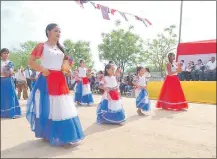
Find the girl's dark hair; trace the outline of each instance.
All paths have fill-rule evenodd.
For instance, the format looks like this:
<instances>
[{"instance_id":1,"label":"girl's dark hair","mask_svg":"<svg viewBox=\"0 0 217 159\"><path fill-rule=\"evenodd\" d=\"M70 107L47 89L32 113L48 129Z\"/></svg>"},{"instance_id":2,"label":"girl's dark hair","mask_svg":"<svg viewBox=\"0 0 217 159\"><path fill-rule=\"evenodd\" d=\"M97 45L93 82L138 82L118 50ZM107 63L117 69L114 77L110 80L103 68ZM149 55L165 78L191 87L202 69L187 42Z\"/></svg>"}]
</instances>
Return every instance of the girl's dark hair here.
<instances>
[{"instance_id":1,"label":"girl's dark hair","mask_svg":"<svg viewBox=\"0 0 217 159\"><path fill-rule=\"evenodd\" d=\"M84 60L82 58L80 61L80 64L84 62Z\"/></svg>"},{"instance_id":2,"label":"girl's dark hair","mask_svg":"<svg viewBox=\"0 0 217 159\"><path fill-rule=\"evenodd\" d=\"M171 51L168 55L168 60L172 65L172 61L170 59L171 56L175 56L176 55L172 52Z\"/></svg>"},{"instance_id":3,"label":"girl's dark hair","mask_svg":"<svg viewBox=\"0 0 217 159\"><path fill-rule=\"evenodd\" d=\"M9 54L9 50L7 48L3 48L4 49L1 49L0 53L3 54L1 53L8 52Z\"/></svg>"},{"instance_id":4,"label":"girl's dark hair","mask_svg":"<svg viewBox=\"0 0 217 159\"><path fill-rule=\"evenodd\" d=\"M100 74L103 74L103 71L99 71Z\"/></svg>"},{"instance_id":5,"label":"girl's dark hair","mask_svg":"<svg viewBox=\"0 0 217 159\"><path fill-rule=\"evenodd\" d=\"M108 72L106 71L109 69L114 65L112 64L108 64L105 66L104 75L105 76L109 76Z\"/></svg>"},{"instance_id":6,"label":"girl's dark hair","mask_svg":"<svg viewBox=\"0 0 217 159\"><path fill-rule=\"evenodd\" d=\"M52 24L47 25L45 32L47 37L48 37L48 31L50 31L54 28L58 26L58 25L54 23L50 23ZM57 47L64 53L65 53L64 49L59 42L58 40L57 43Z\"/></svg>"},{"instance_id":7,"label":"girl's dark hair","mask_svg":"<svg viewBox=\"0 0 217 159\"><path fill-rule=\"evenodd\" d=\"M137 67L136 71L136 75L140 74L139 73L143 68L144 67L141 66Z\"/></svg>"},{"instance_id":8,"label":"girl's dark hair","mask_svg":"<svg viewBox=\"0 0 217 159\"><path fill-rule=\"evenodd\" d=\"M147 72L151 73L150 72L149 68L145 68L147 71Z\"/></svg>"}]
</instances>

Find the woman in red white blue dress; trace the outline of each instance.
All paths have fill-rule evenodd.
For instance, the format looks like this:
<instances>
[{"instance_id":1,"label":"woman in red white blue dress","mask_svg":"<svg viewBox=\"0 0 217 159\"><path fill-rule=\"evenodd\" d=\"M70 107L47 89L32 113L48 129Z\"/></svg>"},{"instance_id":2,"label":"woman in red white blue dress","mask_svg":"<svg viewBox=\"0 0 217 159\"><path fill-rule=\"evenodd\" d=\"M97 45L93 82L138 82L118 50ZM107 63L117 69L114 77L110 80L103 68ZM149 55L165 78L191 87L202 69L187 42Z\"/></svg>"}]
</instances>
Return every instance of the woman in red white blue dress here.
<instances>
[{"instance_id":1,"label":"woman in red white blue dress","mask_svg":"<svg viewBox=\"0 0 217 159\"><path fill-rule=\"evenodd\" d=\"M4 48L0 50L1 56L1 118L13 118L17 117L21 115L21 109L19 103L18 98L16 94L14 82L12 78L14 67L13 63L9 60L8 59L9 50L6 48Z\"/></svg>"},{"instance_id":2,"label":"woman in red white blue dress","mask_svg":"<svg viewBox=\"0 0 217 159\"><path fill-rule=\"evenodd\" d=\"M94 103L93 98L89 81L87 76L88 76L89 69L85 67L84 60L80 60L80 66L77 70L77 77L75 89L75 94L74 101L77 102L78 105L90 105Z\"/></svg>"},{"instance_id":3,"label":"woman in red white blue dress","mask_svg":"<svg viewBox=\"0 0 217 159\"><path fill-rule=\"evenodd\" d=\"M167 110L181 111L180 110L188 109L188 104L185 98L184 93L182 89L181 84L177 75L180 71L181 73L181 66L180 66L174 61L175 59L175 55L174 53L170 53L169 52L168 57L169 63L168 61L166 71L167 75L166 78L161 89L160 95L157 101L156 108L161 108Z\"/></svg>"},{"instance_id":4,"label":"woman in red white blue dress","mask_svg":"<svg viewBox=\"0 0 217 159\"><path fill-rule=\"evenodd\" d=\"M102 99L97 109L97 123L102 124L102 123L111 124L118 124L123 125L126 119L125 114L125 112L122 105L119 89L119 86L116 77L114 76L115 72L115 66L112 64L107 64L105 67L105 72L104 77L101 81L100 84L100 88L104 90L104 94L102 95Z\"/></svg>"},{"instance_id":5,"label":"woman in red white blue dress","mask_svg":"<svg viewBox=\"0 0 217 159\"><path fill-rule=\"evenodd\" d=\"M27 104L27 108L26 117L30 124L32 130L37 138L41 138L48 141L53 145L70 145L76 143L80 140L84 138L84 136L81 125L76 108L74 103L73 98L69 91L63 71L63 65L65 57L64 50L59 43L60 33L60 29L57 24L51 24L47 25L46 31L46 35L48 38L47 42L43 43L39 43L32 52L29 58L28 63L32 69L41 72L34 86ZM36 64L36 59L40 59L42 65Z\"/></svg>"}]
</instances>

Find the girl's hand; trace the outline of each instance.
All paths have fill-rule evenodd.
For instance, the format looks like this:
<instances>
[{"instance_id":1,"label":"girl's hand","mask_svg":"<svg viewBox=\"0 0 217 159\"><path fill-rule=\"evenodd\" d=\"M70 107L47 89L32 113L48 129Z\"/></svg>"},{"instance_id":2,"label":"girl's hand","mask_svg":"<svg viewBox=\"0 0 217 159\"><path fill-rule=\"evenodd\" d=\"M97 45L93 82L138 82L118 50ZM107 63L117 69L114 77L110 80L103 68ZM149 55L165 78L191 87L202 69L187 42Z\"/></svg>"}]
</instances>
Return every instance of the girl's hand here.
<instances>
[{"instance_id":1,"label":"girl's hand","mask_svg":"<svg viewBox=\"0 0 217 159\"><path fill-rule=\"evenodd\" d=\"M49 70L45 68L42 68L42 75L46 77L47 76L50 74Z\"/></svg>"}]
</instances>

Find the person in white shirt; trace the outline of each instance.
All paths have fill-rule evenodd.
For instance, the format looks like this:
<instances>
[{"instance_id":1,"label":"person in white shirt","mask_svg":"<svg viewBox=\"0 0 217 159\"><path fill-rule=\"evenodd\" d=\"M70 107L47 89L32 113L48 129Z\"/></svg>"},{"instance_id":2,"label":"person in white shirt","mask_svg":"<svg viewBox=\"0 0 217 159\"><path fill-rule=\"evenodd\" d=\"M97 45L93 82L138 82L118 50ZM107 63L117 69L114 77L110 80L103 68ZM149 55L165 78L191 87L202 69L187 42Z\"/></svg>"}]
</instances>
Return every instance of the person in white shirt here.
<instances>
[{"instance_id":1,"label":"person in white shirt","mask_svg":"<svg viewBox=\"0 0 217 159\"><path fill-rule=\"evenodd\" d=\"M180 63L182 71L182 72L178 74L178 76L180 80L180 81L184 81L185 79L186 69L186 65L184 64L184 60L181 60Z\"/></svg>"},{"instance_id":2,"label":"person in white shirt","mask_svg":"<svg viewBox=\"0 0 217 159\"><path fill-rule=\"evenodd\" d=\"M211 81L215 81L216 79L216 69L217 65L216 67L216 61L215 57L211 57L211 59L206 65L205 76L205 80Z\"/></svg>"},{"instance_id":3,"label":"person in white shirt","mask_svg":"<svg viewBox=\"0 0 217 159\"><path fill-rule=\"evenodd\" d=\"M17 72L15 75L17 80L18 95L18 99L20 99L21 95L22 91L23 93L23 99L26 100L28 99L28 91L27 93L28 88L25 74L23 67L21 67Z\"/></svg>"},{"instance_id":4,"label":"person in white shirt","mask_svg":"<svg viewBox=\"0 0 217 159\"><path fill-rule=\"evenodd\" d=\"M32 70L30 70L29 66L27 66L25 72L26 79L28 87L29 87L30 91L32 90L32 79L31 81Z\"/></svg>"},{"instance_id":5,"label":"person in white shirt","mask_svg":"<svg viewBox=\"0 0 217 159\"><path fill-rule=\"evenodd\" d=\"M198 59L197 63L194 68L192 72L191 71L192 80L195 81L199 81L197 80L202 81L204 80L204 71L205 67L201 59Z\"/></svg>"}]
</instances>

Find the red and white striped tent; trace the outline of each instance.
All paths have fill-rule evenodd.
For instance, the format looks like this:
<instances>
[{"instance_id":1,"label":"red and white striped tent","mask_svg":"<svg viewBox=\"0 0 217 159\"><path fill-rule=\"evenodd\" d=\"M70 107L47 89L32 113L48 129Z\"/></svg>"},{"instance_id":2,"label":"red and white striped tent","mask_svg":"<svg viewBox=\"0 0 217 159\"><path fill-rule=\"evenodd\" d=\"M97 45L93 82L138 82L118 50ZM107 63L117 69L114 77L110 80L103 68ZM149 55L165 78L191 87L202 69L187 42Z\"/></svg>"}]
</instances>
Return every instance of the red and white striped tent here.
<instances>
[{"instance_id":1,"label":"red and white striped tent","mask_svg":"<svg viewBox=\"0 0 217 159\"><path fill-rule=\"evenodd\" d=\"M195 64L199 58L200 59L202 60L204 64L208 62L213 56L216 57L216 38L215 40L211 40L199 41L193 42L181 43L178 45L177 52L177 61L179 62L182 60L184 60L184 63L187 64L188 64L189 61L194 61Z\"/></svg>"}]
</instances>

